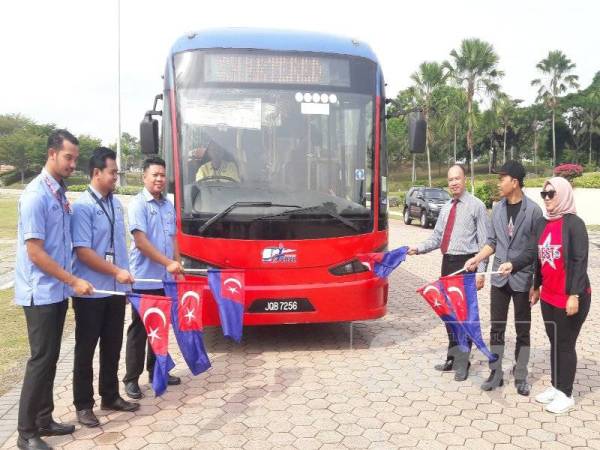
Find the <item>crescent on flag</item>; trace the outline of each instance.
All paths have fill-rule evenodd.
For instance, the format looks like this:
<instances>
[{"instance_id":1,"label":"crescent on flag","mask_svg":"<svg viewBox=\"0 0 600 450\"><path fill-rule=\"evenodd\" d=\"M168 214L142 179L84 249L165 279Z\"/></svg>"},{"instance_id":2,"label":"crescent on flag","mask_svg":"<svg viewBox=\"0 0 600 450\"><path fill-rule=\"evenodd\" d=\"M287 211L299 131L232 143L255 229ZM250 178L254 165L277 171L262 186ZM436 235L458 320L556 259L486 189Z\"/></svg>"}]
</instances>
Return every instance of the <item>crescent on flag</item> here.
<instances>
[{"instance_id":1,"label":"crescent on flag","mask_svg":"<svg viewBox=\"0 0 600 450\"><path fill-rule=\"evenodd\" d=\"M161 318L163 322L163 326L165 326L166 328L167 323L166 318L164 314L159 308L155 307L152 307L147 309L145 313L144 312L143 320L144 326L148 316L152 314L157 314Z\"/></svg>"},{"instance_id":2,"label":"crescent on flag","mask_svg":"<svg viewBox=\"0 0 600 450\"><path fill-rule=\"evenodd\" d=\"M242 284L241 283L238 279L231 277L229 278L227 278L223 283L226 287L227 285L229 282L236 284L240 289L242 288Z\"/></svg>"},{"instance_id":3,"label":"crescent on flag","mask_svg":"<svg viewBox=\"0 0 600 450\"><path fill-rule=\"evenodd\" d=\"M426 287L423 292L426 294L431 290L435 290L438 294L441 294L439 290L436 286L432 285L430 285Z\"/></svg>"},{"instance_id":4,"label":"crescent on flag","mask_svg":"<svg viewBox=\"0 0 600 450\"><path fill-rule=\"evenodd\" d=\"M452 286L447 289L449 294L453 292L457 292L460 296L463 302L465 301L464 296L462 292L458 287Z\"/></svg>"},{"instance_id":5,"label":"crescent on flag","mask_svg":"<svg viewBox=\"0 0 600 450\"><path fill-rule=\"evenodd\" d=\"M196 305L199 305L200 301L200 297L198 293L194 291L187 291L181 296L180 303L183 307L187 298L190 297L196 300Z\"/></svg>"}]
</instances>

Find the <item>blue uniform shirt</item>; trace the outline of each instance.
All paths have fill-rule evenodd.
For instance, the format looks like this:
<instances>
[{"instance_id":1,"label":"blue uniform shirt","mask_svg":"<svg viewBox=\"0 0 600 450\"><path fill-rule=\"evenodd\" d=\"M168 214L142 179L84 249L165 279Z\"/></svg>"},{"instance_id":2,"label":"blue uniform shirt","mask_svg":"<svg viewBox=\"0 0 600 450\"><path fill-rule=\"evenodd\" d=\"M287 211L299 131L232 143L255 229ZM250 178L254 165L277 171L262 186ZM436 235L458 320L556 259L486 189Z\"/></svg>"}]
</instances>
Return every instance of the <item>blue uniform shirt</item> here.
<instances>
[{"instance_id":1,"label":"blue uniform shirt","mask_svg":"<svg viewBox=\"0 0 600 450\"><path fill-rule=\"evenodd\" d=\"M18 222L15 279L15 303L24 306L53 304L61 302L70 295L70 289L67 285L55 278L48 275L30 261L26 248L26 241L30 239L39 239L44 241L44 251L66 271L71 271L71 258L72 244L70 231L71 209L65 194L66 190L65 186L54 179L44 168L41 173L29 183L20 198L18 208Z\"/></svg>"},{"instance_id":2,"label":"blue uniform shirt","mask_svg":"<svg viewBox=\"0 0 600 450\"><path fill-rule=\"evenodd\" d=\"M138 230L144 232L152 245L169 259L173 259L173 240L176 233L175 220L175 210L173 204L163 196L158 202L145 188L133 198L128 207L129 232ZM153 261L144 255L136 248L134 240L132 239L129 259L132 275L136 278L147 278L166 280L173 280L172 275L168 273L164 266ZM161 289L163 284L142 282L133 284L135 289Z\"/></svg>"},{"instance_id":3,"label":"blue uniform shirt","mask_svg":"<svg viewBox=\"0 0 600 450\"><path fill-rule=\"evenodd\" d=\"M131 285L125 285L118 283L111 275L100 273L92 269L78 258L75 250L78 246L93 249L103 260L107 251L114 253L114 264L122 269L129 270L123 207L119 201L112 194L104 198L101 194L90 186L92 191L104 206L107 213L112 217L111 201L114 208L114 248L111 250L111 224L103 210L89 192L85 191L73 204L73 214L71 228L73 243L73 274L88 281L97 289L125 292L131 290ZM108 294L94 294L86 298L99 298L108 297Z\"/></svg>"}]
</instances>

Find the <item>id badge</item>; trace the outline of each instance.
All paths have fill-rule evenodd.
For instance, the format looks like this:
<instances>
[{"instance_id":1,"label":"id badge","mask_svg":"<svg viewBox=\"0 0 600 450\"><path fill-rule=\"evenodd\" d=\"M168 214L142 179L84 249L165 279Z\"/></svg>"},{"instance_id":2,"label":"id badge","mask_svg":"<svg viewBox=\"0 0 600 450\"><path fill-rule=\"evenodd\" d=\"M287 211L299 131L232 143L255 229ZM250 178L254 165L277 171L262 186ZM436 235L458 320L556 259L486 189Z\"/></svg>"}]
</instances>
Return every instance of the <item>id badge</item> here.
<instances>
[{"instance_id":1,"label":"id badge","mask_svg":"<svg viewBox=\"0 0 600 450\"><path fill-rule=\"evenodd\" d=\"M105 254L105 260L110 263L113 264L114 264L114 252L110 251L107 251Z\"/></svg>"}]
</instances>

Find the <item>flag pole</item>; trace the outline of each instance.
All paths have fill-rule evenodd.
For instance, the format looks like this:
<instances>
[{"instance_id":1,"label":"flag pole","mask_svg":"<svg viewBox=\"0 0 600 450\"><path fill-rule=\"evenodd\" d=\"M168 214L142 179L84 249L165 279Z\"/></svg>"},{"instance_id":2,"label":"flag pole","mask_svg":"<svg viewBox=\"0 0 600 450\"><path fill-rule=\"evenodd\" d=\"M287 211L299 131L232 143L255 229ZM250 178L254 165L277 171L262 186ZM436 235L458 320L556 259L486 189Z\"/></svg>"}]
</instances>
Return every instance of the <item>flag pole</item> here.
<instances>
[{"instance_id":1,"label":"flag pole","mask_svg":"<svg viewBox=\"0 0 600 450\"><path fill-rule=\"evenodd\" d=\"M504 272L498 271L491 271L487 272L475 273L477 275L490 275L501 274ZM443 277L439 277L441 278L453 276L465 271L465 269L464 268L455 272ZM426 286L431 283L427 283L416 289L417 292L422 289L426 287Z\"/></svg>"},{"instance_id":2,"label":"flag pole","mask_svg":"<svg viewBox=\"0 0 600 450\"><path fill-rule=\"evenodd\" d=\"M126 292L114 291L106 290L102 290L94 289L93 293L94 292L96 294L103 294L119 296L126 296L127 294Z\"/></svg>"},{"instance_id":3,"label":"flag pole","mask_svg":"<svg viewBox=\"0 0 600 450\"><path fill-rule=\"evenodd\" d=\"M134 278L134 283L140 283L144 282L149 283L163 283L163 280L161 279L143 278L136 278L135 280Z\"/></svg>"}]
</instances>

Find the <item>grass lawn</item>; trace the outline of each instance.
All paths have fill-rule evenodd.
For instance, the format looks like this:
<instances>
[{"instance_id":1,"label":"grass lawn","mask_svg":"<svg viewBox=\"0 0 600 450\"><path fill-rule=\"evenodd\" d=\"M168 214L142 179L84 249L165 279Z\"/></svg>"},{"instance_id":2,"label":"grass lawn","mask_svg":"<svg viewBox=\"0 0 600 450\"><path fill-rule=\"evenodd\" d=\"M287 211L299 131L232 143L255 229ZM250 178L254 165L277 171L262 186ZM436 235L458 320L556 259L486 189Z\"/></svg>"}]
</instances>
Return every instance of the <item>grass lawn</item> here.
<instances>
[{"instance_id":1,"label":"grass lawn","mask_svg":"<svg viewBox=\"0 0 600 450\"><path fill-rule=\"evenodd\" d=\"M17 221L17 203L18 197L12 198L0 198L0 218L3 218L0 221L0 239L16 239Z\"/></svg>"},{"instance_id":2,"label":"grass lawn","mask_svg":"<svg viewBox=\"0 0 600 450\"><path fill-rule=\"evenodd\" d=\"M0 327L0 347L2 350L0 353L0 396L13 388L14 385L22 380L25 364L29 355L29 348L25 318L22 307L16 306L13 301L13 289L0 291L0 315L3 319L2 327ZM63 336L69 335L74 328L74 319L72 309L68 309Z\"/></svg>"}]
</instances>

